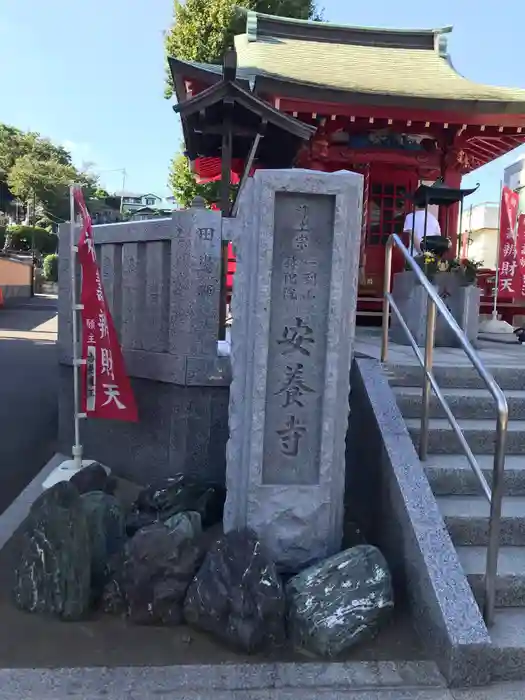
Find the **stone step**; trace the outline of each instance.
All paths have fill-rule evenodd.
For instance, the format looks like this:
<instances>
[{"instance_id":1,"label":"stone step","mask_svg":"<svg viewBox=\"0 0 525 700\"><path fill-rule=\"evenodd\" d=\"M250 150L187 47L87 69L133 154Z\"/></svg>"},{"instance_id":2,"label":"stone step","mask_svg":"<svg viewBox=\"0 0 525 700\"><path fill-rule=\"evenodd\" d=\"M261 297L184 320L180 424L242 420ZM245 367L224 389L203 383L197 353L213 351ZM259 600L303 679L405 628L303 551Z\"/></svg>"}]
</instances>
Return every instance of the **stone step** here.
<instances>
[{"instance_id":1,"label":"stone step","mask_svg":"<svg viewBox=\"0 0 525 700\"><path fill-rule=\"evenodd\" d=\"M426 474L432 489L436 496L454 495L475 496L482 494L478 480L470 464L464 455L440 454L442 455L429 455L428 460L423 463ZM525 496L525 458L521 455L507 455L505 462L505 495L520 496ZM491 483L493 470L493 455L486 454L475 456L489 484Z\"/></svg>"},{"instance_id":2,"label":"stone step","mask_svg":"<svg viewBox=\"0 0 525 700\"><path fill-rule=\"evenodd\" d=\"M525 608L515 607L517 608L501 608L496 611L494 624L489 630L493 645L491 651L492 681L525 679Z\"/></svg>"},{"instance_id":3,"label":"stone step","mask_svg":"<svg viewBox=\"0 0 525 700\"><path fill-rule=\"evenodd\" d=\"M512 607L525 606L525 547L502 546L499 551L498 558L498 574L496 588L496 607ZM481 608L484 598L484 588L487 548L480 546L458 546L457 550L458 556L476 598Z\"/></svg>"},{"instance_id":4,"label":"stone step","mask_svg":"<svg viewBox=\"0 0 525 700\"><path fill-rule=\"evenodd\" d=\"M496 413L496 403L487 389L471 389L446 388L442 390L449 406L456 418L475 419L495 419ZM400 410L405 418L418 418L421 414L422 392L421 387L414 387L394 386L393 388ZM509 415L513 420L525 419L525 390L505 390L509 409ZM432 417L445 417L445 413L436 396L432 393L430 409Z\"/></svg>"},{"instance_id":5,"label":"stone step","mask_svg":"<svg viewBox=\"0 0 525 700\"><path fill-rule=\"evenodd\" d=\"M456 546L486 546L488 542L489 504L484 496L441 496L436 499L452 540ZM525 497L517 496L503 498L500 540L501 546L525 546Z\"/></svg>"},{"instance_id":6,"label":"stone step","mask_svg":"<svg viewBox=\"0 0 525 700\"><path fill-rule=\"evenodd\" d=\"M459 419L458 423L470 447L475 454L489 454L493 452L495 447L496 420L468 419ZM461 454L462 450L458 440L448 420L439 418L431 418L429 426L429 454ZM525 454L525 421L511 420L508 427L506 453L513 455ZM408 418L406 423L415 445L419 444L420 424L420 419Z\"/></svg>"},{"instance_id":7,"label":"stone step","mask_svg":"<svg viewBox=\"0 0 525 700\"><path fill-rule=\"evenodd\" d=\"M473 388L486 389L485 385L474 368L470 364L460 365L449 364L445 365L435 365L433 371L440 388ZM525 347L523 347L523 366L521 363L514 366L492 366L486 365L486 369L491 373L501 388L505 390L525 390L525 373L522 368L525 363ZM421 386L423 373L419 364L416 359L414 363L406 364L389 363L385 369L387 375L392 386Z\"/></svg>"}]
</instances>

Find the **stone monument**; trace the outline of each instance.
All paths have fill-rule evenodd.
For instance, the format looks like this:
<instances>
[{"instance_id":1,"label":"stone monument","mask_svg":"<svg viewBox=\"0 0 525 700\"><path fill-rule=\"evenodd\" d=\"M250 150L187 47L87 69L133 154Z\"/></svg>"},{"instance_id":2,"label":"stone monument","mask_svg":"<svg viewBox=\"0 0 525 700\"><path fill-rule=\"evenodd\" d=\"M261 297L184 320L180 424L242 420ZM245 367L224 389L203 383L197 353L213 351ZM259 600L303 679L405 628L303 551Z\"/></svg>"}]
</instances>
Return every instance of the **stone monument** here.
<instances>
[{"instance_id":1,"label":"stone monument","mask_svg":"<svg viewBox=\"0 0 525 700\"><path fill-rule=\"evenodd\" d=\"M246 527L252 528L269 548L275 561L284 570L293 571L336 552L341 545L345 472L345 444L349 407L349 375L355 326L362 205L362 175L346 172L330 174L303 170L257 171L241 202L238 226L233 228L238 266L234 284L232 342L232 379L229 414L230 436L227 449L227 499L224 518L225 531Z\"/></svg>"},{"instance_id":2,"label":"stone monument","mask_svg":"<svg viewBox=\"0 0 525 700\"><path fill-rule=\"evenodd\" d=\"M461 277L453 272L437 272L432 282L442 300L470 342L475 344L478 335L481 291L477 286L462 284ZM413 271L404 271L394 275L392 295L418 346L425 347L428 295ZM457 338L439 311L436 318L435 347L460 347ZM396 314L392 313L391 319L390 336L392 342L404 345L411 344Z\"/></svg>"}]
</instances>

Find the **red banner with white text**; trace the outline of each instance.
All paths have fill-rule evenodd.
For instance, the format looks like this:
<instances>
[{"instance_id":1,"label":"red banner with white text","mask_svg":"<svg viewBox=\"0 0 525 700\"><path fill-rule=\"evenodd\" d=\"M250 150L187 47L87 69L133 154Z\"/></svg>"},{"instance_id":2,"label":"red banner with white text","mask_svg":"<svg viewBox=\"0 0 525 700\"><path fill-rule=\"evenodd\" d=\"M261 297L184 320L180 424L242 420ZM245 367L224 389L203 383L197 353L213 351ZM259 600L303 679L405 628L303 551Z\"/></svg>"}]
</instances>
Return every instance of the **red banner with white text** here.
<instances>
[{"instance_id":1,"label":"red banner with white text","mask_svg":"<svg viewBox=\"0 0 525 700\"><path fill-rule=\"evenodd\" d=\"M121 350L103 288L96 258L91 220L80 188L74 188L74 197L82 219L81 235L78 244L78 259L82 271L81 294L82 360L86 361L81 367L81 411L91 417L136 422L138 418L137 408Z\"/></svg>"},{"instance_id":2,"label":"red banner with white text","mask_svg":"<svg viewBox=\"0 0 525 700\"><path fill-rule=\"evenodd\" d=\"M519 195L509 188L504 186L501 194L500 217L499 244L499 253L498 260L499 272L498 291L497 289L498 298L514 298L517 292L515 288L515 282L517 267L516 231L515 230L519 201Z\"/></svg>"},{"instance_id":3,"label":"red banner with white text","mask_svg":"<svg viewBox=\"0 0 525 700\"><path fill-rule=\"evenodd\" d=\"M516 240L516 268L514 285L515 293L515 299L521 301L525 300L525 214L520 214L518 217Z\"/></svg>"}]
</instances>

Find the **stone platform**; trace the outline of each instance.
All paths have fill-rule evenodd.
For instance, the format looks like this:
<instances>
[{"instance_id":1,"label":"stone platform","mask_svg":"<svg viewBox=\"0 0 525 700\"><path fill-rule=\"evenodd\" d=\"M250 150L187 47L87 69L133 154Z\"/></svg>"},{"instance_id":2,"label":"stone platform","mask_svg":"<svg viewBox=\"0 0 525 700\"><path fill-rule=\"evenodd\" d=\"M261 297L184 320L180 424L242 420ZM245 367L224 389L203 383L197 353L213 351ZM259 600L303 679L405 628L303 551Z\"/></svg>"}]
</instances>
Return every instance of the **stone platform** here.
<instances>
[{"instance_id":1,"label":"stone platform","mask_svg":"<svg viewBox=\"0 0 525 700\"><path fill-rule=\"evenodd\" d=\"M475 348L485 366L491 368L496 367L525 368L525 345L521 346L517 343L502 343L483 339L479 339L476 343ZM354 348L356 355L362 355L380 360L381 350L381 329L373 327L357 327ZM472 364L461 348L435 347L434 352L434 365L440 366L461 367L472 367ZM389 341L388 352L388 364L419 364L411 346L404 346Z\"/></svg>"}]
</instances>

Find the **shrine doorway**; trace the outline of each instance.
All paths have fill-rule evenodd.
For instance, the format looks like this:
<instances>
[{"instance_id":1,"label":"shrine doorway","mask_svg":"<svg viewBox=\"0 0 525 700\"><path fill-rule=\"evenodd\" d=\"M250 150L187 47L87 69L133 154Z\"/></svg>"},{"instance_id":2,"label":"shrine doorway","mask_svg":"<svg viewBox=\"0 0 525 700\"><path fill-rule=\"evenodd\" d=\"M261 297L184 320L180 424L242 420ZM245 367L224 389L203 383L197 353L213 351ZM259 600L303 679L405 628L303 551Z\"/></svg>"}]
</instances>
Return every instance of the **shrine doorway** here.
<instances>
[{"instance_id":1,"label":"shrine doorway","mask_svg":"<svg viewBox=\"0 0 525 700\"><path fill-rule=\"evenodd\" d=\"M370 183L367 214L365 248L364 284L361 293L367 296L382 297L385 256L385 247L389 236L393 233L402 234L405 217L412 209L412 202L407 196L415 191L418 183L418 175L414 171L401 169L387 168L373 168L370 174ZM402 267L402 260L396 255L393 264L393 273L400 271Z\"/></svg>"}]
</instances>

